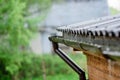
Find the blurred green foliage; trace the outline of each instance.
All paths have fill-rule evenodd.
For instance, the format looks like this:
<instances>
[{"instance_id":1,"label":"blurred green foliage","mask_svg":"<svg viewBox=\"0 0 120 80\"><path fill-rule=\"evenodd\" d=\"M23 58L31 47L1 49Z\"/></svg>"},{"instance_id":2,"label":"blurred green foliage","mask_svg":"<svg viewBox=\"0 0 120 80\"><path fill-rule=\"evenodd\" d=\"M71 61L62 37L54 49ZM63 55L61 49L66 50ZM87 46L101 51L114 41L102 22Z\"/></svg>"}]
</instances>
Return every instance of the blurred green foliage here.
<instances>
[{"instance_id":1,"label":"blurred green foliage","mask_svg":"<svg viewBox=\"0 0 120 80\"><path fill-rule=\"evenodd\" d=\"M75 80L79 79L79 77L65 62L60 58L56 55L50 55L46 54L48 55L40 55L42 56L35 55L37 56L33 55L29 56L31 57L29 61L29 63L24 62L22 68L19 70L23 73L19 73L22 74L22 78L20 79L25 80L44 80L44 76L43 78L44 74L46 76L46 80ZM82 70L85 70L87 74L86 63L86 57L82 54L70 54L69 56L78 64L84 69ZM44 68L43 66L44 64ZM26 67L27 65L27 69Z\"/></svg>"},{"instance_id":2,"label":"blurred green foliage","mask_svg":"<svg viewBox=\"0 0 120 80\"><path fill-rule=\"evenodd\" d=\"M10 74L2 75L0 75L1 79L0 80L12 80L10 79L17 80L44 80L44 76L43 78L44 74L46 76L46 80L69 80L67 79L72 80L77 80L79 77L64 61L56 55L42 55L28 54L30 55L26 54L21 54L23 55L19 55L19 60L21 57L22 62L21 60L21 67L19 67L19 70L13 75L12 76L14 77L10 77ZM78 64L79 64L81 68L82 67L86 72L87 74L86 63L86 57L82 54L72 54L68 55ZM44 64L44 68L43 66Z\"/></svg>"},{"instance_id":3,"label":"blurred green foliage","mask_svg":"<svg viewBox=\"0 0 120 80\"><path fill-rule=\"evenodd\" d=\"M29 46L28 48L29 42L30 40L33 35L33 31L35 31L35 26L25 26L26 22L28 24L31 19L26 19L26 18L29 14L28 10L31 4L32 5L34 3L39 3L39 6L41 10L44 8L46 8L50 5L44 5L50 3L50 0L0 0L0 80L5 80L9 79L10 80L21 80L18 77L19 72L22 67L24 62L27 63L26 61L32 60L31 59L27 53L29 52ZM28 56L23 56L26 55Z\"/></svg>"},{"instance_id":4,"label":"blurred green foliage","mask_svg":"<svg viewBox=\"0 0 120 80\"><path fill-rule=\"evenodd\" d=\"M120 12L120 11L117 10L111 7L110 10L110 11L112 15L119 14Z\"/></svg>"},{"instance_id":5,"label":"blurred green foliage","mask_svg":"<svg viewBox=\"0 0 120 80\"><path fill-rule=\"evenodd\" d=\"M24 27L24 19L23 12L24 14L25 3L21 2L20 1L20 0L0 0L0 15L1 13L0 18L0 37L1 35L0 40L0 60L2 64L0 64L4 69L1 70L1 75L3 74L4 76L4 72L7 72L7 74L13 75L18 71L20 66L21 66L21 59L19 59L19 54L22 53L22 52L28 43L28 41L30 37L30 30ZM1 78L3 78L2 76Z\"/></svg>"}]
</instances>

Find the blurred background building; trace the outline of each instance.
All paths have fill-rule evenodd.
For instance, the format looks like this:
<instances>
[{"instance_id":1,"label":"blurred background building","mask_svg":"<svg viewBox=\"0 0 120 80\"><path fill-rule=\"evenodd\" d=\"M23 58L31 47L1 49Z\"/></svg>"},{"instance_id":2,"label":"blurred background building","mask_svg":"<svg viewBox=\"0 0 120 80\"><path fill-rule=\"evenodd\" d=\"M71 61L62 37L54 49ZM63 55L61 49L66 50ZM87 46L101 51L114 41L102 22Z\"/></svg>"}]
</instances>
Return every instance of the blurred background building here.
<instances>
[{"instance_id":1,"label":"blurred background building","mask_svg":"<svg viewBox=\"0 0 120 80\"><path fill-rule=\"evenodd\" d=\"M49 42L48 37L51 35L55 35L56 33L55 29L57 28L55 27L63 26L65 25L77 23L88 20L109 15L109 9L108 5L107 0L63 0L62 2L54 3L52 5L49 11L47 16L43 22L39 25L40 29L38 34L36 38L31 41L31 48L33 52L38 53L51 53L52 51L52 49L50 41Z\"/></svg>"}]
</instances>

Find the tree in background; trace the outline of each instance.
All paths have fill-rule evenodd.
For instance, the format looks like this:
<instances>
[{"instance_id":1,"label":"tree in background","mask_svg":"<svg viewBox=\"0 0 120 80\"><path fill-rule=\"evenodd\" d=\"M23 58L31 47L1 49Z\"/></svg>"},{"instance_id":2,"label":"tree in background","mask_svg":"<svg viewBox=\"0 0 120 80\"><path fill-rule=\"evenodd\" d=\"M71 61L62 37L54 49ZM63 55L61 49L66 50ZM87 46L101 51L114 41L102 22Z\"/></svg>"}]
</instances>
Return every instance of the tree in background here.
<instances>
[{"instance_id":1,"label":"tree in background","mask_svg":"<svg viewBox=\"0 0 120 80\"><path fill-rule=\"evenodd\" d=\"M39 3L39 10L47 9L49 5L47 4L50 4L50 0L0 0L0 80L4 80L13 78L13 79L17 80L15 76L18 72L22 65L22 62L24 62L23 56L28 48L28 45L31 37L33 33L31 32L35 31L35 26L25 26L25 24L29 24L31 25L36 22L31 20L33 19L27 19L26 17L30 15L30 13L28 11L29 7L34 4L37 3ZM14 78L13 76L14 74Z\"/></svg>"}]
</instances>

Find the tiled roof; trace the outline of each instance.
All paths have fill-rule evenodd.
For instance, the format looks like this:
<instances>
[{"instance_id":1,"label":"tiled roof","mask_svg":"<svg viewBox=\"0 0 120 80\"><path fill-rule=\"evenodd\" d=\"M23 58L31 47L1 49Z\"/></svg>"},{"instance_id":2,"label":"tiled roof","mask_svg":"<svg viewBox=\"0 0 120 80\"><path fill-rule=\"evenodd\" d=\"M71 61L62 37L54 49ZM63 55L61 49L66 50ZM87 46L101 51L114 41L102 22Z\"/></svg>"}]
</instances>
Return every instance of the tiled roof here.
<instances>
[{"instance_id":1,"label":"tiled roof","mask_svg":"<svg viewBox=\"0 0 120 80\"><path fill-rule=\"evenodd\" d=\"M87 35L96 36L100 36L115 37L120 37L120 13L119 15L104 17L103 17L96 19L84 22L83 22L76 24L66 26L62 27L59 27L58 30L59 31L70 33L78 35L83 35L83 36Z\"/></svg>"}]
</instances>

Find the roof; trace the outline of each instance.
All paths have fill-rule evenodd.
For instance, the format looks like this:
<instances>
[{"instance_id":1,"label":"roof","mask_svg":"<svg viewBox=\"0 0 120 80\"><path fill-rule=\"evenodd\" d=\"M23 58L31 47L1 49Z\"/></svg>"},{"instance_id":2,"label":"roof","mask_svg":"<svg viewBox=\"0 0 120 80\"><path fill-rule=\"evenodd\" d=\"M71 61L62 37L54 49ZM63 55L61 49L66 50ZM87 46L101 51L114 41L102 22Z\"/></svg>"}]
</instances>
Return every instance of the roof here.
<instances>
[{"instance_id":1,"label":"roof","mask_svg":"<svg viewBox=\"0 0 120 80\"><path fill-rule=\"evenodd\" d=\"M79 43L84 43L86 46L86 44L92 46L94 46L102 50L104 54L109 54L115 56L120 56L120 44L119 46L120 42L120 13L119 15L111 16L104 17L89 21L80 23L79 24L75 24L62 27L59 27L57 30L62 32L63 34L62 38L64 39L63 42L69 43L66 41L69 41Z\"/></svg>"},{"instance_id":2,"label":"roof","mask_svg":"<svg viewBox=\"0 0 120 80\"><path fill-rule=\"evenodd\" d=\"M61 31L69 34L73 34L85 36L97 36L102 38L103 36L104 38L107 37L120 38L120 14L117 15L104 17L103 17L96 19L84 22L78 23L79 24L74 24L62 27L60 27L56 30Z\"/></svg>"},{"instance_id":3,"label":"roof","mask_svg":"<svg viewBox=\"0 0 120 80\"><path fill-rule=\"evenodd\" d=\"M108 15L109 13L108 4L107 6L107 1L105 0L94 0L92 1L86 1L72 2L74 1L70 2L66 2L59 4L54 4L51 8L50 12L47 17L45 21L45 25L48 26L61 26L71 24L76 23L87 20L96 18Z\"/></svg>"}]
</instances>

